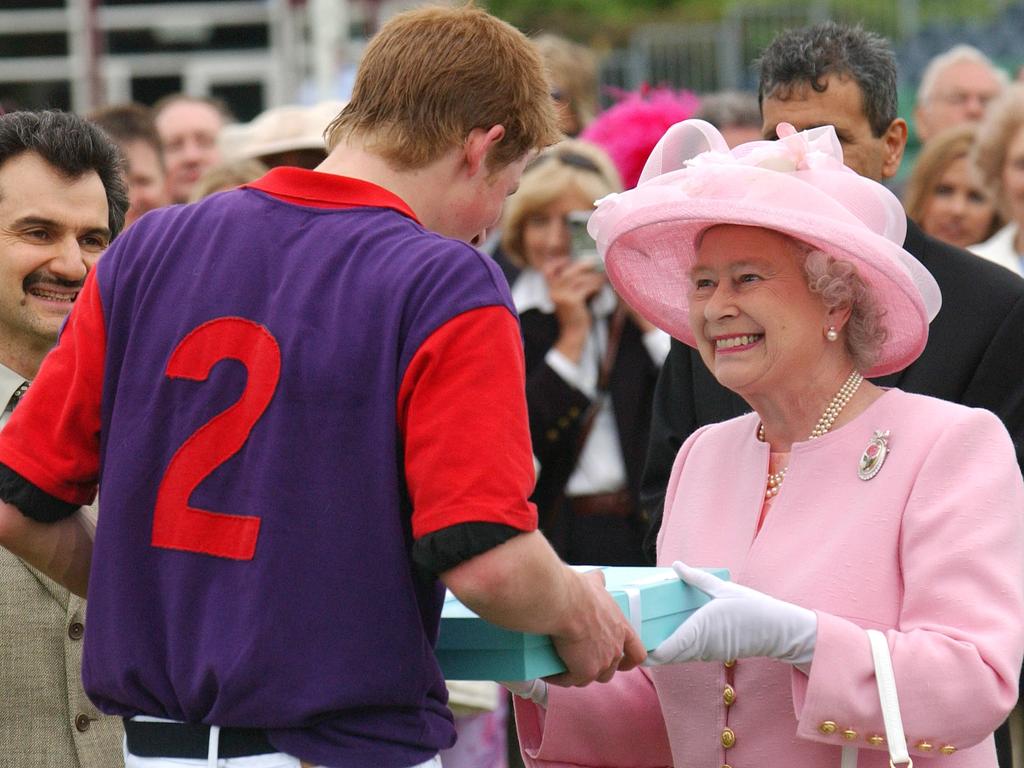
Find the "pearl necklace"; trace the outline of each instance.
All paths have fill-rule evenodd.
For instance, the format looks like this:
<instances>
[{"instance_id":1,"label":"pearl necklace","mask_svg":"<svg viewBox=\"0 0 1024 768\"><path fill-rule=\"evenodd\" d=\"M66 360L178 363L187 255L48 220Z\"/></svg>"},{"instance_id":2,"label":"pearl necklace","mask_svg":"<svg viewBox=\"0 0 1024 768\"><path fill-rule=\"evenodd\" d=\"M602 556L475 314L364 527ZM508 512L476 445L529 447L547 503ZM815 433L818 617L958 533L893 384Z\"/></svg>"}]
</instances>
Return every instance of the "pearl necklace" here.
<instances>
[{"instance_id":1,"label":"pearl necklace","mask_svg":"<svg viewBox=\"0 0 1024 768\"><path fill-rule=\"evenodd\" d=\"M830 402L809 435L808 440L817 439L830 431L840 413L856 393L864 378L860 373L854 370ZM765 499L771 499L779 493L788 467L784 467L778 471L768 475ZM765 442L765 432L763 422L758 427L757 437L760 442Z\"/></svg>"},{"instance_id":2,"label":"pearl necklace","mask_svg":"<svg viewBox=\"0 0 1024 768\"><path fill-rule=\"evenodd\" d=\"M765 494L765 499L770 499L779 493L783 481L786 473L787 467L784 467L776 473L769 474L767 482L767 486Z\"/></svg>"}]
</instances>

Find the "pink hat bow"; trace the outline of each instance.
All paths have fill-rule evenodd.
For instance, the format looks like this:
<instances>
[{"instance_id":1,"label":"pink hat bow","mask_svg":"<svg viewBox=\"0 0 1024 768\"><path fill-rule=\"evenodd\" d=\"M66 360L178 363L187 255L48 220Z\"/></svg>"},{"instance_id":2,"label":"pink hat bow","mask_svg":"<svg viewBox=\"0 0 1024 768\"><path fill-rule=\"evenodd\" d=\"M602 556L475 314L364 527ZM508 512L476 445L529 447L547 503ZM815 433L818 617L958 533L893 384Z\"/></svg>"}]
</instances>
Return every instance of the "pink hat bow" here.
<instances>
[{"instance_id":1,"label":"pink hat bow","mask_svg":"<svg viewBox=\"0 0 1024 768\"><path fill-rule=\"evenodd\" d=\"M759 141L747 143L731 150L716 128L703 120L692 119L672 126L655 147L641 174L639 184L685 167L694 168L727 165L745 165L783 172L806 170L850 170L844 165L842 148L833 126L829 125L799 132L789 123L780 123L777 128L778 141Z\"/></svg>"}]
</instances>

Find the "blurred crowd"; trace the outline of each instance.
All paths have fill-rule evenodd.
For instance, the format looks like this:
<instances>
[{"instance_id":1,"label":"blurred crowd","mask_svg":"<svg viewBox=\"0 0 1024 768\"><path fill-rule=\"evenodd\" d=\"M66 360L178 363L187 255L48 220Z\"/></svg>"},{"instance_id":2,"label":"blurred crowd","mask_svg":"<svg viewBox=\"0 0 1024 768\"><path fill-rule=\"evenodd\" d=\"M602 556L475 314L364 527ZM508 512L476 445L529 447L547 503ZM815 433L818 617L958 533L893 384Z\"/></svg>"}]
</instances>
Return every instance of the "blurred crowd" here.
<instances>
[{"instance_id":1,"label":"blurred crowd","mask_svg":"<svg viewBox=\"0 0 1024 768\"><path fill-rule=\"evenodd\" d=\"M1016 83L981 51L969 45L958 45L936 57L926 67L917 90L911 126L922 149L910 172L892 185L912 219L928 233L1020 273L1023 247L1018 226L1024 215L1024 143L1024 85ZM315 168L326 156L323 133L344 102L326 101L312 106L288 105L269 109L247 123L236 122L226 102L213 97L171 94L150 107L135 103L106 106L86 116L112 136L125 156L131 199L128 225L148 210L170 204L190 202L253 180L277 165ZM565 135L585 142L570 154L600 152L616 172L607 191L634 187L648 154L668 126L691 117L703 118L719 129L731 146L762 138L762 118L756 94L734 91L700 94L663 87L645 87L638 92L614 93L616 104L600 111L596 55L586 47L546 32L534 38L547 64ZM494 232L480 244L500 262L512 281L524 266L537 266L529 254L507 252L510 236ZM569 255L571 227L562 226L562 255ZM586 165L574 168L586 174Z\"/></svg>"},{"instance_id":2,"label":"blurred crowd","mask_svg":"<svg viewBox=\"0 0 1024 768\"><path fill-rule=\"evenodd\" d=\"M911 125L922 148L909 174L891 185L901 198L910 217L927 233L1021 273L1019 224L1024 216L1024 132L1024 85L1014 82L978 48L959 44L930 61L918 86ZM125 157L131 200L128 225L149 210L169 204L191 202L256 179L270 168L284 165L313 169L326 157L323 132L344 103L329 101L310 106L288 105L269 109L247 123L236 122L226 102L213 97L171 94L150 107L135 103L106 106L86 116L113 137ZM634 187L648 154L668 126L691 117L703 118L719 129L731 146L762 138L762 118L756 94L732 91L701 94L655 86L628 93L615 92L613 107L600 111L596 56L588 48L546 32L534 38L547 63L565 135L586 142L582 153L600 152L616 172L607 191ZM493 231L481 245L497 258L513 281L524 266L536 266L528 255L507 253L509 237ZM572 234L567 224L562 231L563 255L567 255Z\"/></svg>"},{"instance_id":3,"label":"blurred crowd","mask_svg":"<svg viewBox=\"0 0 1024 768\"><path fill-rule=\"evenodd\" d=\"M694 116L713 124L731 146L775 136L755 93L729 92L698 94L658 86L618 95L612 107L600 110L596 57L588 48L547 33L534 40L546 61L566 140L540 153L527 166L517 191L507 200L499 229L479 234L476 244L498 262L507 277L523 331L530 426L537 480L532 500L537 504L542 529L567 563L646 564L645 541L652 512L642 495L656 386L672 340L616 297L586 226L595 200L636 186L651 150L671 125ZM894 187L910 217L926 234L1005 267L1007 281L1024 272L1024 88L975 47L959 45L932 60L920 80L911 127L923 147L904 183ZM85 116L114 140L123 155L129 199L125 227L155 208L191 202L253 181L279 165L314 169L328 156L323 134L344 105L340 102L274 107L246 123L236 121L226 103L211 97L173 94L150 106L132 103L107 106ZM507 697L493 684L452 684L452 701L463 737L450 754L442 755L446 767L500 768L517 759L507 740Z\"/></svg>"}]
</instances>

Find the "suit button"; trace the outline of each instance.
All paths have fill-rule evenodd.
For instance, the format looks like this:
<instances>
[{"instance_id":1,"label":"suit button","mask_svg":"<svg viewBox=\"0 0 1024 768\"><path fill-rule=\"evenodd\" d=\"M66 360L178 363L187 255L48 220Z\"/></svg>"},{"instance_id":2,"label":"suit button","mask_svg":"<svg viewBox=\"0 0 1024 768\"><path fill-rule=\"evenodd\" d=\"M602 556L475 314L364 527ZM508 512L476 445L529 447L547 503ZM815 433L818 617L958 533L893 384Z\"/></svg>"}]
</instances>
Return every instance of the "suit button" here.
<instances>
[{"instance_id":1,"label":"suit button","mask_svg":"<svg viewBox=\"0 0 1024 768\"><path fill-rule=\"evenodd\" d=\"M881 736L876 734L866 738L869 744L876 747L880 746L885 743L885 739Z\"/></svg>"},{"instance_id":2,"label":"suit button","mask_svg":"<svg viewBox=\"0 0 1024 768\"><path fill-rule=\"evenodd\" d=\"M730 669L734 668L736 664L736 660L734 658L733 660L729 660L724 662L723 665L726 669Z\"/></svg>"},{"instance_id":3,"label":"suit button","mask_svg":"<svg viewBox=\"0 0 1024 768\"><path fill-rule=\"evenodd\" d=\"M831 735L835 733L837 729L837 724L833 721L823 721L818 727L819 732L825 735Z\"/></svg>"},{"instance_id":4,"label":"suit button","mask_svg":"<svg viewBox=\"0 0 1024 768\"><path fill-rule=\"evenodd\" d=\"M549 442L553 442L557 440L559 436L559 432L555 429L550 429L544 434Z\"/></svg>"},{"instance_id":5,"label":"suit button","mask_svg":"<svg viewBox=\"0 0 1024 768\"><path fill-rule=\"evenodd\" d=\"M955 746L951 745L944 745L939 750L942 755L947 756L954 754L957 750Z\"/></svg>"},{"instance_id":6,"label":"suit button","mask_svg":"<svg viewBox=\"0 0 1024 768\"><path fill-rule=\"evenodd\" d=\"M570 422L569 418L565 416L559 418L557 423L560 428L564 429L569 426Z\"/></svg>"},{"instance_id":7,"label":"suit button","mask_svg":"<svg viewBox=\"0 0 1024 768\"><path fill-rule=\"evenodd\" d=\"M916 749L925 752L931 751L933 749L933 745L929 742L925 740L922 740L915 745Z\"/></svg>"},{"instance_id":8,"label":"suit button","mask_svg":"<svg viewBox=\"0 0 1024 768\"><path fill-rule=\"evenodd\" d=\"M580 414L580 410L577 406L572 406L569 410L569 414L573 419L577 418Z\"/></svg>"},{"instance_id":9,"label":"suit button","mask_svg":"<svg viewBox=\"0 0 1024 768\"><path fill-rule=\"evenodd\" d=\"M731 706L735 701L736 697L735 689L730 685L726 685L724 689L722 698L725 705L727 707Z\"/></svg>"},{"instance_id":10,"label":"suit button","mask_svg":"<svg viewBox=\"0 0 1024 768\"><path fill-rule=\"evenodd\" d=\"M847 729L842 732L842 738L848 741L854 741L857 737L857 732L851 729Z\"/></svg>"},{"instance_id":11,"label":"suit button","mask_svg":"<svg viewBox=\"0 0 1024 768\"><path fill-rule=\"evenodd\" d=\"M79 622L74 622L69 625L68 632L69 639L77 641L81 639L84 635L84 625Z\"/></svg>"},{"instance_id":12,"label":"suit button","mask_svg":"<svg viewBox=\"0 0 1024 768\"><path fill-rule=\"evenodd\" d=\"M75 726L78 731L83 733L89 730L91 722L90 718L85 714L79 714L75 719Z\"/></svg>"},{"instance_id":13,"label":"suit button","mask_svg":"<svg viewBox=\"0 0 1024 768\"><path fill-rule=\"evenodd\" d=\"M728 749L734 746L736 742L736 736L734 732L731 728L725 727L721 734L721 743L724 748Z\"/></svg>"}]
</instances>

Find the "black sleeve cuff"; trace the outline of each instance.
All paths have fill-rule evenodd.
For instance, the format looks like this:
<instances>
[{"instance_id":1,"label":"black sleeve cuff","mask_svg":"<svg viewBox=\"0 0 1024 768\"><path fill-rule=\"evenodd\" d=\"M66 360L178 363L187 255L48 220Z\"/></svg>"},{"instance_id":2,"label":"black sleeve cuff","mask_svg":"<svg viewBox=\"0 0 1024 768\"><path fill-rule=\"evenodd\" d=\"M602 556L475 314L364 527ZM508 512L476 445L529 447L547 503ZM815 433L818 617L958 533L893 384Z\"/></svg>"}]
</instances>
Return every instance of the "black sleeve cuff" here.
<instances>
[{"instance_id":1,"label":"black sleeve cuff","mask_svg":"<svg viewBox=\"0 0 1024 768\"><path fill-rule=\"evenodd\" d=\"M414 542L412 549L412 558L417 566L435 575L450 569L507 541L516 536L524 533L524 531L504 524L484 522L466 522L447 527L426 535Z\"/></svg>"},{"instance_id":2,"label":"black sleeve cuff","mask_svg":"<svg viewBox=\"0 0 1024 768\"><path fill-rule=\"evenodd\" d=\"M80 505L68 503L47 493L4 464L0 463L0 499L18 508L26 516L41 523L53 523L68 517L76 512Z\"/></svg>"}]
</instances>

